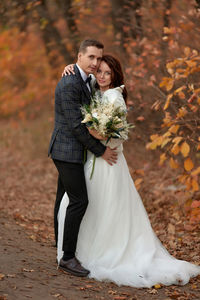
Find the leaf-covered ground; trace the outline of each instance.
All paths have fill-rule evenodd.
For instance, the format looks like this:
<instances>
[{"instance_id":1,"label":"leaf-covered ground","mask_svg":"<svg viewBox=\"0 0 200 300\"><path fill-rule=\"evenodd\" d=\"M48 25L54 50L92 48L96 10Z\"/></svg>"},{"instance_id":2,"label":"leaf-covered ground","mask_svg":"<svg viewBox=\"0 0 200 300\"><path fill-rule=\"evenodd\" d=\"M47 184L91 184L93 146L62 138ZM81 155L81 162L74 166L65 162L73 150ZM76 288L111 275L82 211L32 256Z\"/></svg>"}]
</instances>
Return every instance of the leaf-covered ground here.
<instances>
[{"instance_id":1,"label":"leaf-covered ground","mask_svg":"<svg viewBox=\"0 0 200 300\"><path fill-rule=\"evenodd\" d=\"M200 277L193 279L185 287L174 286L146 289L137 289L123 286L119 287L111 283L103 283L71 276L57 269L56 262L56 249L52 246L54 241L53 236L53 207L55 198L57 174L55 168L50 159L46 157L46 145L41 151L41 144L49 140L48 135L45 140L37 138L37 123L33 125L35 134L30 133L33 128L30 126L22 130L14 126L12 130L4 124L1 127L1 132L0 191L0 299L8 300L20 299L32 299L36 300L45 299L75 300L80 299L130 299L134 300L139 299L165 299L176 299L181 300L200 299ZM200 264L200 225L190 223L183 205L185 197L181 189L175 186L172 172L166 167L159 168L152 158L145 151L141 151L139 141L137 145L131 142L125 144L125 154L130 167L131 174L140 187L139 191L142 197L153 227L156 233L171 254L178 258Z\"/></svg>"}]
</instances>

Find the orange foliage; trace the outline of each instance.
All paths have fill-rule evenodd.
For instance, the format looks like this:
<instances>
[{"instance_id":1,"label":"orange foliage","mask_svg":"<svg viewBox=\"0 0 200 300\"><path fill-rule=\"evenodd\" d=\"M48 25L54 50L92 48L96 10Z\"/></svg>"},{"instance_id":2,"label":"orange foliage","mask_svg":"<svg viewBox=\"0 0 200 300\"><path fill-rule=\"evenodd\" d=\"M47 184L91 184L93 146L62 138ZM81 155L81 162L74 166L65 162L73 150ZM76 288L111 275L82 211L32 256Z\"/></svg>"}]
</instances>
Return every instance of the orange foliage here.
<instances>
[{"instance_id":1,"label":"orange foliage","mask_svg":"<svg viewBox=\"0 0 200 300\"><path fill-rule=\"evenodd\" d=\"M19 33L18 29L10 29L2 32L0 36L0 55L3 59L0 60L0 113L1 117L16 117L22 119L26 118L26 116L33 117L40 109L44 109L45 102L50 101L53 96L53 89L52 85L55 86L55 82L51 79L51 71L47 61L43 47L37 47L41 42L39 38L34 34L30 33L25 38L23 33Z\"/></svg>"},{"instance_id":2,"label":"orange foliage","mask_svg":"<svg viewBox=\"0 0 200 300\"><path fill-rule=\"evenodd\" d=\"M198 79L200 74L200 56L196 50L191 50L188 46L184 50L184 57L173 60L166 65L169 77L164 77L160 84L166 91L170 93L166 98L167 98L163 108L165 115L161 126L162 134L151 136L151 141L147 145L147 149L153 150L159 147L163 149L164 153L160 155L160 164L163 164L168 158L171 169L172 168L180 170L177 178L184 186L186 192L190 192L190 196L193 195L200 190L199 184L200 178L200 172L199 159L200 155L199 151L200 137L200 101L200 84ZM192 219L194 220L195 216L199 218L198 210L195 206L195 215L192 211Z\"/></svg>"}]
</instances>

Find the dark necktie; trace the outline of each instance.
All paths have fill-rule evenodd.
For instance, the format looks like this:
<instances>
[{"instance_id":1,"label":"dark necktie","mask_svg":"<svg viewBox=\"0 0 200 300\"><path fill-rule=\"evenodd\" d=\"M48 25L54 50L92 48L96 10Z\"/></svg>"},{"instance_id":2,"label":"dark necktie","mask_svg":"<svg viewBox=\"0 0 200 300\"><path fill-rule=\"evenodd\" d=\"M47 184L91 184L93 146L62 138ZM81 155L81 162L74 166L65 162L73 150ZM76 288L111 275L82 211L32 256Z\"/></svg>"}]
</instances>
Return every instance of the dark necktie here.
<instances>
[{"instance_id":1,"label":"dark necktie","mask_svg":"<svg viewBox=\"0 0 200 300\"><path fill-rule=\"evenodd\" d=\"M90 86L90 82L92 78L90 74L85 81L86 85L88 82Z\"/></svg>"}]
</instances>

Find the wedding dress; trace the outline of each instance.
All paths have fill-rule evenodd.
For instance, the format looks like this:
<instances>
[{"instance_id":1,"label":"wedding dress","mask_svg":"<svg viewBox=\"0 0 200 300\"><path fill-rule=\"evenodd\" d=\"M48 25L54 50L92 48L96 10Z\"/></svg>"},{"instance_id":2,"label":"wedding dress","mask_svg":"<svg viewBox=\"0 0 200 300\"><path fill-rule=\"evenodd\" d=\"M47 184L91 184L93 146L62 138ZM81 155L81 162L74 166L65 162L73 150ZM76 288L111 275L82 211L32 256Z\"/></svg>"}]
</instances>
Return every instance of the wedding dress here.
<instances>
[{"instance_id":1,"label":"wedding dress","mask_svg":"<svg viewBox=\"0 0 200 300\"><path fill-rule=\"evenodd\" d=\"M85 175L87 187L89 203L88 207L81 224L78 239L76 255L79 260L86 269L90 270L90 277L102 281L112 281L119 285L126 285L136 287L150 287L159 283L165 285L178 284L183 285L187 283L191 277L197 276L200 272L200 267L182 260L175 259L167 251L156 236L152 228L141 199L135 187L128 168L123 152L122 141L115 139L111 139L108 145L112 148L117 146L118 158L117 163L111 166L101 157L96 158L93 176L90 178L94 157L92 153L88 152L87 162L85 164ZM62 200L58 216L59 226L57 259L60 260L63 254L62 250L63 232L64 223L66 208L68 204L68 197L66 193ZM102 100L106 99L116 104L125 107L125 105L120 88L107 90L104 94Z\"/></svg>"}]
</instances>

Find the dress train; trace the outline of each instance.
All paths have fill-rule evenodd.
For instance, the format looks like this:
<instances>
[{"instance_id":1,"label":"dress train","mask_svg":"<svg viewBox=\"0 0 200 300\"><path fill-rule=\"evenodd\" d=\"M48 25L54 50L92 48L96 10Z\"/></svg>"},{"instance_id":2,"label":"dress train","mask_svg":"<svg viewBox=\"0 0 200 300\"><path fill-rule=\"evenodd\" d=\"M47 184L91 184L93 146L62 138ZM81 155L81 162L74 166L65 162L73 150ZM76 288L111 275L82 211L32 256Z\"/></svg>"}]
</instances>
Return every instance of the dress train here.
<instances>
[{"instance_id":1,"label":"dress train","mask_svg":"<svg viewBox=\"0 0 200 300\"><path fill-rule=\"evenodd\" d=\"M126 285L136 287L151 287L156 284L170 285L173 284L183 285L187 283L191 277L197 276L200 272L200 267L182 260L178 260L171 256L163 246L155 234L152 228L147 214L130 174L122 149L122 145L118 145L118 159L117 164L110 166L100 157L96 159L94 173L91 180L90 178L93 162L93 154L88 151L88 158L85 167L85 174L88 193L89 203L88 207L81 224L78 239L76 255L84 267L90 270L90 277L102 281L112 281L119 285ZM58 246L57 259L59 261L63 254L62 249L63 231L65 214L68 203L68 197L66 193L62 200L58 217L59 225Z\"/></svg>"}]
</instances>

